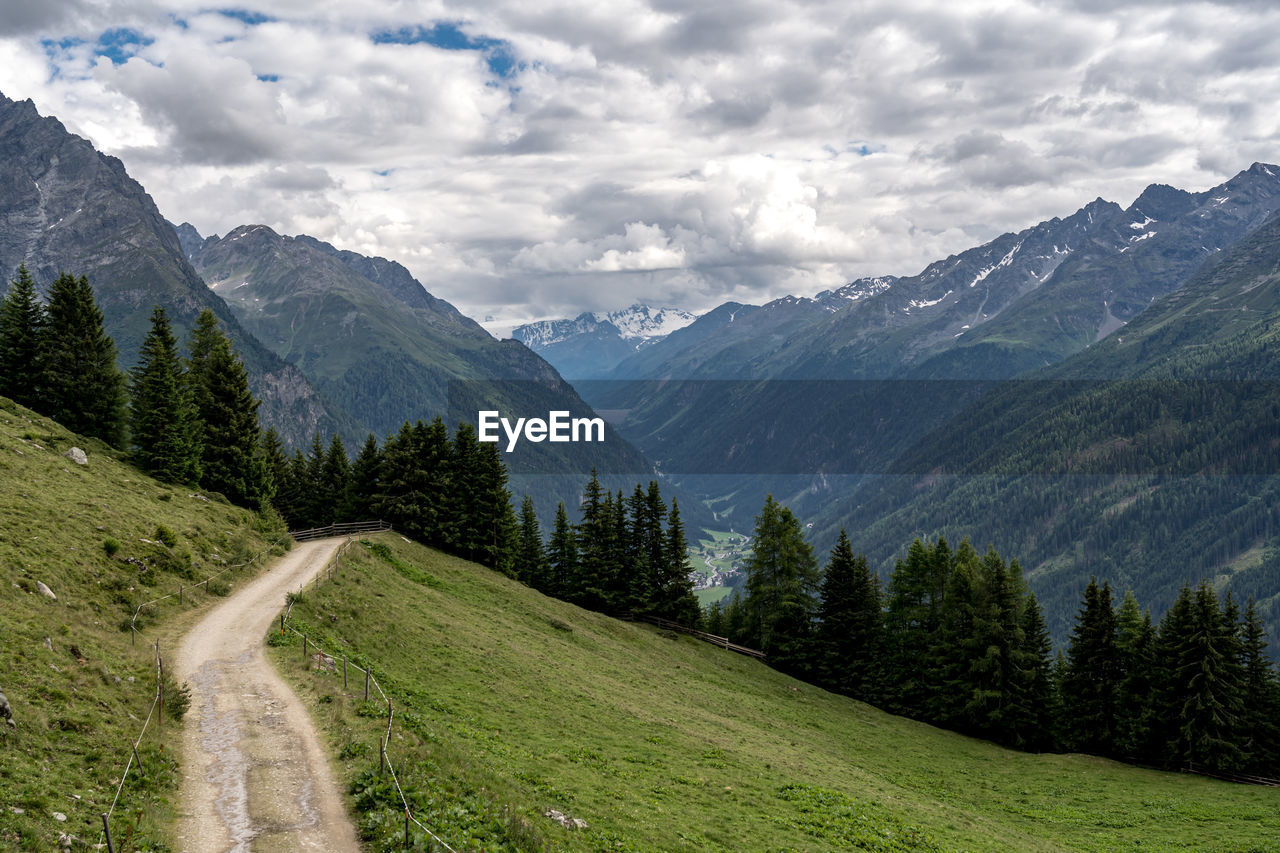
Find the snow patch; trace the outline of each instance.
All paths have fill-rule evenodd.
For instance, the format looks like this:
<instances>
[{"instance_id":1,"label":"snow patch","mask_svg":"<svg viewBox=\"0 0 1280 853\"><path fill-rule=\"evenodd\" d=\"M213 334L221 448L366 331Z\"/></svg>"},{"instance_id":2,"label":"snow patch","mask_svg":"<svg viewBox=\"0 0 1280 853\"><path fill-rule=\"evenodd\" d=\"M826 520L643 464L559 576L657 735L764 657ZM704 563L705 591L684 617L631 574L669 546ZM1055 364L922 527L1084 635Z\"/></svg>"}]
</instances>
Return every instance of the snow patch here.
<instances>
[{"instance_id":1,"label":"snow patch","mask_svg":"<svg viewBox=\"0 0 1280 853\"><path fill-rule=\"evenodd\" d=\"M938 304L951 295L953 291L949 290L941 297L934 300L912 300L908 303L911 308L924 308L931 307Z\"/></svg>"},{"instance_id":2,"label":"snow patch","mask_svg":"<svg viewBox=\"0 0 1280 853\"><path fill-rule=\"evenodd\" d=\"M1215 206L1219 206L1229 200L1229 196L1224 196L1222 197L1214 198L1213 201Z\"/></svg>"},{"instance_id":3,"label":"snow patch","mask_svg":"<svg viewBox=\"0 0 1280 853\"><path fill-rule=\"evenodd\" d=\"M1140 242L1155 236L1159 232L1153 231L1149 231L1140 235L1136 235L1128 239L1131 244Z\"/></svg>"},{"instance_id":4,"label":"snow patch","mask_svg":"<svg viewBox=\"0 0 1280 853\"><path fill-rule=\"evenodd\" d=\"M1014 255L1021 249L1022 242L1020 241L1015 247L998 262L994 265L983 269L977 275L968 285L970 288L974 287L997 269L1011 265Z\"/></svg>"},{"instance_id":5,"label":"snow patch","mask_svg":"<svg viewBox=\"0 0 1280 853\"><path fill-rule=\"evenodd\" d=\"M1136 230L1141 230L1151 223L1157 221L1147 215L1142 222L1138 222L1130 223L1129 227Z\"/></svg>"}]
</instances>

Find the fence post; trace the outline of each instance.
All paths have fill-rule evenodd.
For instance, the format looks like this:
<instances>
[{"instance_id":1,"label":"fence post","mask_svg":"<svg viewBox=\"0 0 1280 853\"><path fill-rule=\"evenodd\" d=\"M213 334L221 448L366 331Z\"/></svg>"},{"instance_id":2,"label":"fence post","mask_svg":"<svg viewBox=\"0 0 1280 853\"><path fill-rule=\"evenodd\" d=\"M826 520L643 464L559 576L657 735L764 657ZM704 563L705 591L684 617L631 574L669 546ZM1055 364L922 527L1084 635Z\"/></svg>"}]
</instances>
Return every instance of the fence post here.
<instances>
[{"instance_id":1,"label":"fence post","mask_svg":"<svg viewBox=\"0 0 1280 853\"><path fill-rule=\"evenodd\" d=\"M345 655L343 657L343 666L344 688L344 692L346 692L348 688L348 680L347 659Z\"/></svg>"},{"instance_id":2,"label":"fence post","mask_svg":"<svg viewBox=\"0 0 1280 853\"><path fill-rule=\"evenodd\" d=\"M130 630L131 628L131 646L136 644L136 629L133 622L131 620Z\"/></svg>"},{"instance_id":3,"label":"fence post","mask_svg":"<svg viewBox=\"0 0 1280 853\"><path fill-rule=\"evenodd\" d=\"M107 844L108 853L114 853L114 849L109 827L108 816L106 813L102 813L101 817Z\"/></svg>"},{"instance_id":4,"label":"fence post","mask_svg":"<svg viewBox=\"0 0 1280 853\"><path fill-rule=\"evenodd\" d=\"M183 602L183 585L180 584L179 593L179 603L182 604Z\"/></svg>"},{"instance_id":5,"label":"fence post","mask_svg":"<svg viewBox=\"0 0 1280 853\"><path fill-rule=\"evenodd\" d=\"M283 638L285 631L285 614L282 612L280 615L280 633Z\"/></svg>"},{"instance_id":6,"label":"fence post","mask_svg":"<svg viewBox=\"0 0 1280 853\"><path fill-rule=\"evenodd\" d=\"M410 845L410 829L409 825L410 821L410 814L407 807L405 810L405 820L404 824L405 828L405 846L407 850Z\"/></svg>"},{"instance_id":7,"label":"fence post","mask_svg":"<svg viewBox=\"0 0 1280 853\"><path fill-rule=\"evenodd\" d=\"M365 677L364 700L368 702L369 694L370 677L368 668L366 667L364 671L365 673Z\"/></svg>"},{"instance_id":8,"label":"fence post","mask_svg":"<svg viewBox=\"0 0 1280 853\"><path fill-rule=\"evenodd\" d=\"M306 636L307 635L303 635L303 657L305 661L309 658L308 649L308 640Z\"/></svg>"},{"instance_id":9,"label":"fence post","mask_svg":"<svg viewBox=\"0 0 1280 853\"><path fill-rule=\"evenodd\" d=\"M138 753L136 745L133 746L133 755L136 763L137 763L140 774L145 778L145 769Z\"/></svg>"}]
</instances>

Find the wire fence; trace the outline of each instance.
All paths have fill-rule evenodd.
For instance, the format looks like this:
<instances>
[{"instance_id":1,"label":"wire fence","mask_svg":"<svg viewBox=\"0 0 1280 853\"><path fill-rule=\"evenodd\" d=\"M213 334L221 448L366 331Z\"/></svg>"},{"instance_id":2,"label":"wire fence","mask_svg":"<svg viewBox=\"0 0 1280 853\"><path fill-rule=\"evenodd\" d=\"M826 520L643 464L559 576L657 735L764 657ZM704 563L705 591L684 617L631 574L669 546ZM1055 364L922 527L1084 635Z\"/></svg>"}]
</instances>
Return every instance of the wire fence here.
<instances>
[{"instance_id":1,"label":"wire fence","mask_svg":"<svg viewBox=\"0 0 1280 853\"><path fill-rule=\"evenodd\" d=\"M736 644L731 642L729 638L694 629L676 622L659 617L647 615L630 613L622 613L617 617L629 621L641 621L649 623L664 629L692 636L728 650L764 661L768 659L765 652Z\"/></svg>"},{"instance_id":2,"label":"wire fence","mask_svg":"<svg viewBox=\"0 0 1280 853\"><path fill-rule=\"evenodd\" d=\"M364 699L369 700L371 686L387 706L387 724L385 733L380 740L380 770L390 774L404 810L405 822L405 848L410 847L410 824L414 824L445 850L454 853L458 852L415 816L401 785L400 778L388 753L394 719L394 709L392 701L387 695L372 672L372 667L362 667L349 661L346 656L342 655L344 690L347 686L348 666L353 667L365 676ZM296 599L290 595L287 606L280 619L280 629L282 636L287 629L302 639L303 658L309 665L314 656L319 667L326 667L326 658L336 666L337 659L312 638L289 623L289 618ZM332 581L333 570L354 540L350 536L317 575L313 588L318 587L321 577L326 576Z\"/></svg>"},{"instance_id":3,"label":"wire fence","mask_svg":"<svg viewBox=\"0 0 1280 853\"><path fill-rule=\"evenodd\" d=\"M278 546L288 540L301 542L336 535L392 530L390 523L382 521L335 525L280 535L261 550L242 562L226 565L217 572L207 575L204 580L190 586L180 584L177 591L143 602L137 606L130 620L131 644L135 643L139 630L137 620L143 609L169 599L184 600L186 589L204 586L207 593L209 582L229 572L249 567L268 555ZM163 663L158 642L155 646L156 690L152 705L138 735L133 741L110 808L102 816L103 827L96 847L80 839L82 844L100 850L104 848L110 853L116 853L110 830L110 823L129 774L136 767L144 775L138 749L157 710L163 718ZM350 544L350 537L317 574L317 581L327 571L331 578L333 565Z\"/></svg>"}]
</instances>

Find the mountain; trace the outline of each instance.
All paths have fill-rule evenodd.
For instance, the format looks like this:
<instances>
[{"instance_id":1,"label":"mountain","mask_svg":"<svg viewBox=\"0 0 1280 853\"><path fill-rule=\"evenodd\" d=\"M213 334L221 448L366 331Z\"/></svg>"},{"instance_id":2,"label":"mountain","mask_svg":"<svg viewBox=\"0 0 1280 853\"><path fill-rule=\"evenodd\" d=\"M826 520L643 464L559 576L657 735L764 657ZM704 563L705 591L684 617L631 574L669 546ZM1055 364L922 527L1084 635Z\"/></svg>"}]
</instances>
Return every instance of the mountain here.
<instances>
[{"instance_id":1,"label":"mountain","mask_svg":"<svg viewBox=\"0 0 1280 853\"><path fill-rule=\"evenodd\" d=\"M288 442L299 443L317 429L327 432L351 428L348 416L319 396L300 371L277 358L244 330L221 299L209 291L185 257L179 242L145 190L127 174L121 161L97 152L87 140L69 133L56 118L40 116L31 100L16 102L0 95L0 276L0 289L4 290L23 261L43 290L64 270L88 277L120 352L121 367L131 369L146 333L153 304L163 304L180 335L205 307L215 310L248 366L254 393L262 400L261 421L276 428Z\"/></svg>"},{"instance_id":2,"label":"mountain","mask_svg":"<svg viewBox=\"0 0 1280 853\"><path fill-rule=\"evenodd\" d=\"M619 362L694 322L696 315L674 308L666 307L654 309L639 303L621 311L606 313L584 313L573 319L539 321L514 328L512 336L547 359L568 380L599 378L607 375Z\"/></svg>"},{"instance_id":3,"label":"mountain","mask_svg":"<svg viewBox=\"0 0 1280 853\"><path fill-rule=\"evenodd\" d=\"M493 409L508 417L546 417L550 411L564 410L579 418L596 415L549 363L515 340L498 340L446 302L431 295L399 263L340 251L310 236L289 237L262 225L240 226L224 236L204 238L187 223L177 228L192 262L215 293L224 299L241 323L282 359L298 367L328 397L334 400L381 440L406 422L442 415L451 427L464 420L476 425L478 410ZM512 472L515 495L527 490L534 498L540 518L549 525L559 499L574 507L592 468L617 477L609 485L630 490L636 480L652 476L652 465L607 424L603 443L522 443L503 457Z\"/></svg>"},{"instance_id":4,"label":"mountain","mask_svg":"<svg viewBox=\"0 0 1280 853\"><path fill-rule=\"evenodd\" d=\"M1060 640L1064 637L1081 586L1094 574L1120 590L1131 588L1158 612L1169 606L1182 582L1207 577L1240 600L1255 598L1274 638L1280 625L1280 442L1275 438L1280 399L1280 215L1276 215L1235 245L1216 255L1180 289L1160 298L1118 332L1055 366L998 386L900 456L887 472L814 517L818 536L829 537L846 524L856 545L884 569L912 536L971 536L980 547L989 542L1020 558Z\"/></svg>"},{"instance_id":5,"label":"mountain","mask_svg":"<svg viewBox=\"0 0 1280 853\"><path fill-rule=\"evenodd\" d=\"M900 384L902 380L999 381L1059 361L1115 333L1159 296L1175 290L1209 259L1238 242L1280 208L1280 168L1257 164L1224 184L1199 194L1152 185L1128 209L1099 198L1065 219L1048 220L929 265L918 275L894 280L847 304L832 307L829 299L783 298L685 344L672 338L655 346L641 372L620 364L614 375L647 376L659 381L579 384L580 389L594 405L626 413L618 428L670 474L789 474L814 480L829 475L875 473L982 393L982 387L957 385L933 398ZM823 485L809 496L816 504L827 503L832 493ZM759 498L772 487L766 482L756 486Z\"/></svg>"}]
</instances>

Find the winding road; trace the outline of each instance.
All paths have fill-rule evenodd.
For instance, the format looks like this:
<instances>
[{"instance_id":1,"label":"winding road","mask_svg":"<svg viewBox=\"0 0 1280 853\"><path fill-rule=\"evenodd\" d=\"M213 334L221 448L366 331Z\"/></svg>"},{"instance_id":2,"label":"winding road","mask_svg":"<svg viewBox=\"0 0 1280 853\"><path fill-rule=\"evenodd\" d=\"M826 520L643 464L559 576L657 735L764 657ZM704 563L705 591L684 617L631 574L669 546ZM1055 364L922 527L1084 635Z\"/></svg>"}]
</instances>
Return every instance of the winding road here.
<instances>
[{"instance_id":1,"label":"winding road","mask_svg":"<svg viewBox=\"0 0 1280 853\"><path fill-rule=\"evenodd\" d=\"M183 745L184 759L177 836L183 853L271 853L289 851L324 851L328 853L360 853L356 837L318 735L299 699L263 657L263 640L287 595L315 577L343 541L337 538L298 544L264 573L218 605L182 638L174 665L176 680L190 685L192 702L184 721Z\"/></svg>"}]
</instances>

